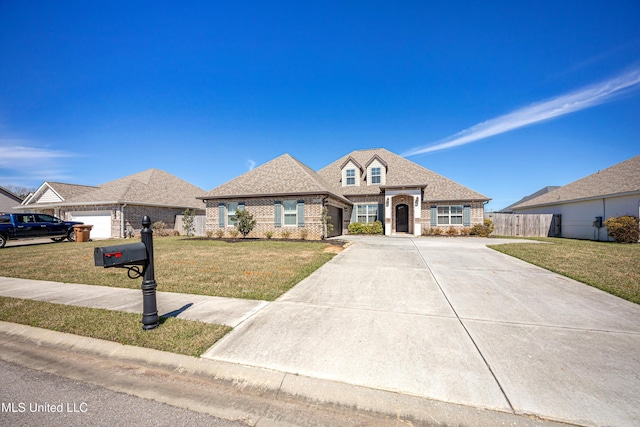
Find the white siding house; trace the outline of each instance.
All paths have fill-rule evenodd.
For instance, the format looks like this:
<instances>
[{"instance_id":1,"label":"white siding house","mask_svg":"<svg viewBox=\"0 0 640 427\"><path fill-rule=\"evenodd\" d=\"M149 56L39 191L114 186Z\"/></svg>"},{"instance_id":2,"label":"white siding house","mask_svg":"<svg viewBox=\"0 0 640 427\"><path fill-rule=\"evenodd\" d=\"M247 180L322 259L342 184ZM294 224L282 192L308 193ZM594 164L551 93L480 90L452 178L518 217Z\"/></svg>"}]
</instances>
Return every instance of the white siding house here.
<instances>
[{"instance_id":1,"label":"white siding house","mask_svg":"<svg viewBox=\"0 0 640 427\"><path fill-rule=\"evenodd\" d=\"M608 230L602 223L611 217L628 216L640 217L640 155L628 160L551 191L538 197L527 200L510 208L516 213L532 213L561 214L561 237L605 241L612 240L608 235Z\"/></svg>"}]
</instances>

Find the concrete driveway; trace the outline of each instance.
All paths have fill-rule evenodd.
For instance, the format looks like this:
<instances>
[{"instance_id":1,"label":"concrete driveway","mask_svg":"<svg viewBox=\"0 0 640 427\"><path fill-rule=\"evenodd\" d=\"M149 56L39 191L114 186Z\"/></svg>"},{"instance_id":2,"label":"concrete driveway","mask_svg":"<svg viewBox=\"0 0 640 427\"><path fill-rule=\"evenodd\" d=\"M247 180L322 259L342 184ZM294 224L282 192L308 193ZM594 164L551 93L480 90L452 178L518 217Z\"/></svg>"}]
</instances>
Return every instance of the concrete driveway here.
<instances>
[{"instance_id":1,"label":"concrete driveway","mask_svg":"<svg viewBox=\"0 0 640 427\"><path fill-rule=\"evenodd\" d=\"M353 237L354 244L283 296L248 319L208 351L204 357L456 403L587 425L640 425L640 306L486 248L486 243L501 243L498 239Z\"/></svg>"}]
</instances>

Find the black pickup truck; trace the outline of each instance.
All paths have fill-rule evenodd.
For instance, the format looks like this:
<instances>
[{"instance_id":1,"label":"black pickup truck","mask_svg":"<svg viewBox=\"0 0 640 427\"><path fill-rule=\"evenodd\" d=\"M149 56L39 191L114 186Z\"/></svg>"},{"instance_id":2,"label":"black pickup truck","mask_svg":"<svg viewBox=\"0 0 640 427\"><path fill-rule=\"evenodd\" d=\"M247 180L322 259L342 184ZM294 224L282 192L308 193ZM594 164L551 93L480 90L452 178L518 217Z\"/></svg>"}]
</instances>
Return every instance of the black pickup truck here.
<instances>
[{"instance_id":1,"label":"black pickup truck","mask_svg":"<svg viewBox=\"0 0 640 427\"><path fill-rule=\"evenodd\" d=\"M84 223L78 222L63 221L58 218L47 214L31 213L5 213L0 215L0 248L4 247L8 240L15 240L19 239L48 237L57 242L65 240L74 241L75 239L74 225L81 225Z\"/></svg>"}]
</instances>

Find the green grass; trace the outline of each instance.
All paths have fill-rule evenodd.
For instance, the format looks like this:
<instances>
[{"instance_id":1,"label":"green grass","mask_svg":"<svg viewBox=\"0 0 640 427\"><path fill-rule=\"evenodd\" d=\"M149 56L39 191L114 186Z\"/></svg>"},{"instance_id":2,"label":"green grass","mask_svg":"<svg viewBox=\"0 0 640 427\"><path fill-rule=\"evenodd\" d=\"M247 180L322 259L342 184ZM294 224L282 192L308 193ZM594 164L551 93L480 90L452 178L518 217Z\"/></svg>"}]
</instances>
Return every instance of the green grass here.
<instances>
[{"instance_id":1,"label":"green grass","mask_svg":"<svg viewBox=\"0 0 640 427\"><path fill-rule=\"evenodd\" d=\"M0 297L0 320L105 340L131 345L198 357L232 329L223 325L205 323L174 318L161 318L161 324L153 330L143 331L141 327L141 316L137 314L91 308L70 306L38 301Z\"/></svg>"},{"instance_id":2,"label":"green grass","mask_svg":"<svg viewBox=\"0 0 640 427\"><path fill-rule=\"evenodd\" d=\"M314 242L252 241L232 243L216 240L185 239L181 237L154 238L155 276L159 291L163 291L273 301L336 255L329 243ZM74 243L64 243L7 247L0 249L0 276L139 289L142 279L130 280L125 269L95 267L93 257L94 247L139 242L137 239Z\"/></svg>"},{"instance_id":3,"label":"green grass","mask_svg":"<svg viewBox=\"0 0 640 427\"><path fill-rule=\"evenodd\" d=\"M640 304L640 244L624 244L555 238L530 238L548 244L530 243L512 243L500 245L489 245L490 248L579 281L635 303Z\"/></svg>"}]
</instances>

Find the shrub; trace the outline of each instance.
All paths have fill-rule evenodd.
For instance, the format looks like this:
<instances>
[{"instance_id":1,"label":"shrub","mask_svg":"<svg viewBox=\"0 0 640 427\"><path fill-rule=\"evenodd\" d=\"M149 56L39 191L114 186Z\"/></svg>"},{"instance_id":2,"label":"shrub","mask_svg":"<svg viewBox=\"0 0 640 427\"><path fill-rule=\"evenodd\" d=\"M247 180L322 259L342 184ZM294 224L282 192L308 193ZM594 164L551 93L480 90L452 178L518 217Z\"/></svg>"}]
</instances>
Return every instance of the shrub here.
<instances>
[{"instance_id":1,"label":"shrub","mask_svg":"<svg viewBox=\"0 0 640 427\"><path fill-rule=\"evenodd\" d=\"M468 227L464 227L459 230L460 235L464 236L468 236L470 233L470 228Z\"/></svg>"},{"instance_id":2,"label":"shrub","mask_svg":"<svg viewBox=\"0 0 640 427\"><path fill-rule=\"evenodd\" d=\"M381 221L376 221L373 223L368 223L364 224L356 222L349 224L348 229L350 234L383 234L383 229Z\"/></svg>"},{"instance_id":3,"label":"shrub","mask_svg":"<svg viewBox=\"0 0 640 427\"><path fill-rule=\"evenodd\" d=\"M619 217L613 217L606 220L604 224L608 229L608 234L615 239L616 242L623 243L637 243L640 238L640 232L638 219L632 216L623 216Z\"/></svg>"},{"instance_id":4,"label":"shrub","mask_svg":"<svg viewBox=\"0 0 640 427\"><path fill-rule=\"evenodd\" d=\"M163 237L165 237L171 235L172 230L167 230L166 228L166 224L162 221L157 221L152 224L152 228L154 236Z\"/></svg>"},{"instance_id":5,"label":"shrub","mask_svg":"<svg viewBox=\"0 0 640 427\"><path fill-rule=\"evenodd\" d=\"M256 224L256 220L254 220L253 215L249 211L245 210L237 210L233 218L236 220L236 227L237 231L241 233L245 237L252 231Z\"/></svg>"},{"instance_id":6,"label":"shrub","mask_svg":"<svg viewBox=\"0 0 640 427\"><path fill-rule=\"evenodd\" d=\"M214 233L212 232L214 231L208 230L207 229L206 234L207 238L212 238Z\"/></svg>"},{"instance_id":7,"label":"shrub","mask_svg":"<svg viewBox=\"0 0 640 427\"><path fill-rule=\"evenodd\" d=\"M224 229L218 229L215 232L215 234L219 239L223 238L223 237L225 233Z\"/></svg>"},{"instance_id":8,"label":"shrub","mask_svg":"<svg viewBox=\"0 0 640 427\"><path fill-rule=\"evenodd\" d=\"M264 233L266 234L265 235L267 239L272 239L272 238L274 234L274 232L272 231L268 231Z\"/></svg>"},{"instance_id":9,"label":"shrub","mask_svg":"<svg viewBox=\"0 0 640 427\"><path fill-rule=\"evenodd\" d=\"M237 238L237 237L240 233L236 228L229 230L229 234L231 238Z\"/></svg>"},{"instance_id":10,"label":"shrub","mask_svg":"<svg viewBox=\"0 0 640 427\"><path fill-rule=\"evenodd\" d=\"M490 219L485 219L483 224L476 224L470 228L470 235L475 235L483 237L488 237L492 233L494 229L494 225Z\"/></svg>"},{"instance_id":11,"label":"shrub","mask_svg":"<svg viewBox=\"0 0 640 427\"><path fill-rule=\"evenodd\" d=\"M291 235L291 232L287 230L286 230L281 233L281 237L284 239L289 239Z\"/></svg>"},{"instance_id":12,"label":"shrub","mask_svg":"<svg viewBox=\"0 0 640 427\"><path fill-rule=\"evenodd\" d=\"M458 234L458 231L456 227L452 226L451 226L446 230L447 235L452 236L454 236Z\"/></svg>"},{"instance_id":13,"label":"shrub","mask_svg":"<svg viewBox=\"0 0 640 427\"><path fill-rule=\"evenodd\" d=\"M442 229L435 227L437 228L432 228L432 231L434 236L438 236L442 234Z\"/></svg>"},{"instance_id":14,"label":"shrub","mask_svg":"<svg viewBox=\"0 0 640 427\"><path fill-rule=\"evenodd\" d=\"M306 240L308 236L308 230L305 228L301 228L299 232L300 238L302 240Z\"/></svg>"}]
</instances>

